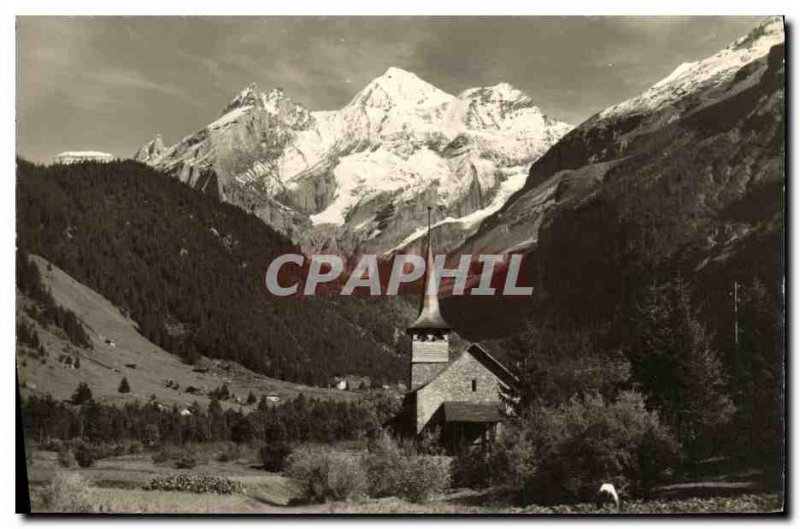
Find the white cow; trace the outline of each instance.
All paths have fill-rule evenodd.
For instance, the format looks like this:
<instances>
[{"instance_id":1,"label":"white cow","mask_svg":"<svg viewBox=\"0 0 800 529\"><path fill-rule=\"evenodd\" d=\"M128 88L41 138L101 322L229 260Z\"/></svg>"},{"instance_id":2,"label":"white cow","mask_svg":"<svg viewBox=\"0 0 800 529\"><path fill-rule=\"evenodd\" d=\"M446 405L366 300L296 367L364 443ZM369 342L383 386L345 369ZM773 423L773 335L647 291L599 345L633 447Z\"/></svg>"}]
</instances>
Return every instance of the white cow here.
<instances>
[{"instance_id":1,"label":"white cow","mask_svg":"<svg viewBox=\"0 0 800 529\"><path fill-rule=\"evenodd\" d=\"M600 487L597 493L597 505L599 509L607 501L613 501L615 505L618 512L620 508L620 503L618 494L613 484L609 483L603 483Z\"/></svg>"}]
</instances>

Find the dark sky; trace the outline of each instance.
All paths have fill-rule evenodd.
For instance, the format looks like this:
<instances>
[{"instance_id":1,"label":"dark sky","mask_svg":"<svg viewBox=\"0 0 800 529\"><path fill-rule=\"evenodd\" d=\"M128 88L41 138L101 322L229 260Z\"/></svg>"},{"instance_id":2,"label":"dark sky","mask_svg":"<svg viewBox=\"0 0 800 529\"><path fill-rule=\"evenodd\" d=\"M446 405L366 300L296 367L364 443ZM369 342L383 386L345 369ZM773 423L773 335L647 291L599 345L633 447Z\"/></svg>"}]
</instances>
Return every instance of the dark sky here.
<instances>
[{"instance_id":1,"label":"dark sky","mask_svg":"<svg viewBox=\"0 0 800 529\"><path fill-rule=\"evenodd\" d=\"M403 67L453 95L469 87L508 82L527 93L549 115L575 124L608 106L635 95L669 73L681 63L704 58L729 44L758 22L758 18L660 17L418 17L260 18L131 17L21 17L17 19L17 153L33 161L46 162L63 150L101 150L127 157L159 131L170 144L217 118L228 101L246 85L255 81L263 91L280 85L289 96L313 110L341 108L367 83L391 66Z\"/></svg>"}]
</instances>

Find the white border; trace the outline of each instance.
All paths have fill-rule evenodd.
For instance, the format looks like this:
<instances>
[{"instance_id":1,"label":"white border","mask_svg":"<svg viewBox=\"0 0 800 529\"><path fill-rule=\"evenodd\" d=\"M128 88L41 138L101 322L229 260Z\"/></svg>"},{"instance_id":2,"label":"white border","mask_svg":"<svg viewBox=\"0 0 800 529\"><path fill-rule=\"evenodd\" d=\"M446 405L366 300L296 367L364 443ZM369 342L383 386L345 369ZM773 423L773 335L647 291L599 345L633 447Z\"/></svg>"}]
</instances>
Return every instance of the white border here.
<instances>
[{"instance_id":1,"label":"white border","mask_svg":"<svg viewBox=\"0 0 800 529\"><path fill-rule=\"evenodd\" d=\"M297 0L282 3L248 2L240 0L138 1L128 0L82 1L26 0L3 4L0 25L2 48L0 63L3 78L0 120L8 134L1 135L3 171L0 175L0 273L0 306L4 309L0 324L0 337L3 347L1 416L8 427L15 416L13 392L14 302L15 195L14 191L15 129L15 15L331 15L650 15L756 15L785 14L790 25L796 21L799 2L773 0L700 2L696 0L673 0L656 4L637 1L597 2L570 0L540 3L503 0L482 1L436 2L420 0L357 2ZM418 527L455 526L465 522L488 527L497 523L497 519L364 519L328 520L294 519L284 521L271 517L237 522L284 527L306 527L324 524L413 524ZM7 477L0 482L0 490L2 521L15 528L27 521L14 513L15 482L14 478L15 439L9 427L7 435L0 436L1 452L6 459ZM231 525L232 519L190 520L175 517L170 519L124 519L124 523L145 524L149 527L165 527L176 524L196 524ZM669 525L686 527L736 523L764 523L760 520L696 519L661 521ZM599 522L586 520L509 519L505 518L506 523L546 526L574 525ZM40 527L53 527L63 524L85 524L87 520L47 519L34 522ZM791 118L792 132L788 145L794 151L797 121L794 114ZM796 204L800 192L796 183L791 190L791 203ZM793 380L797 380L799 360L795 359L791 364ZM797 450L792 450L792 477L796 476ZM796 330L798 318L796 307L788 324ZM789 505L795 506L795 487L790 484ZM797 410L791 402L790 426L796 422ZM120 521L101 518L91 523L105 525ZM797 86L791 81L791 101L796 101ZM795 234L796 215L792 215L789 234ZM797 293L797 274L793 274L792 295ZM639 518L622 522L638 524L651 523ZM606 520L600 522L616 524L619 520ZM794 42L790 42L790 50L795 52ZM793 60L789 72L794 71ZM798 272L794 265L791 272Z\"/></svg>"}]
</instances>

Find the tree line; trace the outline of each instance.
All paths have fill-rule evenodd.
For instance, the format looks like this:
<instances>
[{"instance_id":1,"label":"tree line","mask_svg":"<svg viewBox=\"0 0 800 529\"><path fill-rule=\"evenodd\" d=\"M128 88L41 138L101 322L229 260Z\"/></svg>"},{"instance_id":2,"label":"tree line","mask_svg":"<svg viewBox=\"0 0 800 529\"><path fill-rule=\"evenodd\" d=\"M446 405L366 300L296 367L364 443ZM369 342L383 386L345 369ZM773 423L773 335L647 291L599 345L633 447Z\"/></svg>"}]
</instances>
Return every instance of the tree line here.
<instances>
[{"instance_id":1,"label":"tree line","mask_svg":"<svg viewBox=\"0 0 800 529\"><path fill-rule=\"evenodd\" d=\"M29 308L27 312L33 319L44 325L53 325L62 330L70 342L79 347L91 347L91 341L85 328L75 313L58 305L47 287L43 283L39 269L30 259L25 249L18 249L16 256L16 284L18 290L37 303L35 306ZM18 340L37 349L41 346L37 332L32 326L21 323L18 327Z\"/></svg>"},{"instance_id":2,"label":"tree line","mask_svg":"<svg viewBox=\"0 0 800 529\"><path fill-rule=\"evenodd\" d=\"M116 443L135 440L147 446L225 441L240 443L255 441L278 443L316 442L325 443L359 438L376 433L387 416L386 407L392 404L376 394L363 401L351 402L338 402L308 398L301 394L297 398L279 405L269 405L264 396L253 411L246 412L241 409L223 409L219 401L214 399L205 408L196 402L184 410L174 406L167 408L154 401L143 403L128 403L118 407L101 403L93 399L89 387L82 383L76 390L71 402L58 401L48 394L43 396L33 395L22 401L23 421L26 439L39 443L52 439L67 440L77 438L93 443Z\"/></svg>"},{"instance_id":3,"label":"tree line","mask_svg":"<svg viewBox=\"0 0 800 529\"><path fill-rule=\"evenodd\" d=\"M290 241L251 214L194 189L143 164L130 161L106 164L90 163L44 167L17 160L17 229L20 248L47 258L82 283L99 292L136 321L143 335L168 351L192 362L203 356L234 360L256 371L279 379L324 386L336 375L364 375L382 383L397 382L406 358L398 353L397 322L406 320L410 309L401 299L385 300L306 298L301 301L271 298L263 294L263 271L273 257L286 251L299 252Z\"/></svg>"}]
</instances>

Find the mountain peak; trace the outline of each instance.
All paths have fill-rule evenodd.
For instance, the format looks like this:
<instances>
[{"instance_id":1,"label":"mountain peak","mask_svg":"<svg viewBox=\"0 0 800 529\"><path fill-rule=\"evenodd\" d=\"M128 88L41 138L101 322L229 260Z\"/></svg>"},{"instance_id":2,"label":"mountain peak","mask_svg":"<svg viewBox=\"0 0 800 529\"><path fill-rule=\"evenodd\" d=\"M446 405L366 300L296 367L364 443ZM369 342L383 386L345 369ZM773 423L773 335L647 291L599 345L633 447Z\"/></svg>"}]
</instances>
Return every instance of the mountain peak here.
<instances>
[{"instance_id":1,"label":"mountain peak","mask_svg":"<svg viewBox=\"0 0 800 529\"><path fill-rule=\"evenodd\" d=\"M443 91L412 73L397 67L389 67L384 74L372 80L351 102L366 107L389 108L395 106L404 106L425 107L439 105L451 101L453 96Z\"/></svg>"},{"instance_id":2,"label":"mountain peak","mask_svg":"<svg viewBox=\"0 0 800 529\"><path fill-rule=\"evenodd\" d=\"M158 157L166 148L161 133L157 133L154 137L139 149L134 156L135 161L148 162Z\"/></svg>"},{"instance_id":3,"label":"mountain peak","mask_svg":"<svg viewBox=\"0 0 800 529\"><path fill-rule=\"evenodd\" d=\"M223 112L225 114L236 108L247 106L255 106L259 100L259 91L256 83L252 82L243 89L228 103Z\"/></svg>"},{"instance_id":4,"label":"mountain peak","mask_svg":"<svg viewBox=\"0 0 800 529\"><path fill-rule=\"evenodd\" d=\"M402 78L418 80L424 82L423 80L413 73L398 67L390 66L384 73L379 79L388 79L395 78L404 79Z\"/></svg>"}]
</instances>

